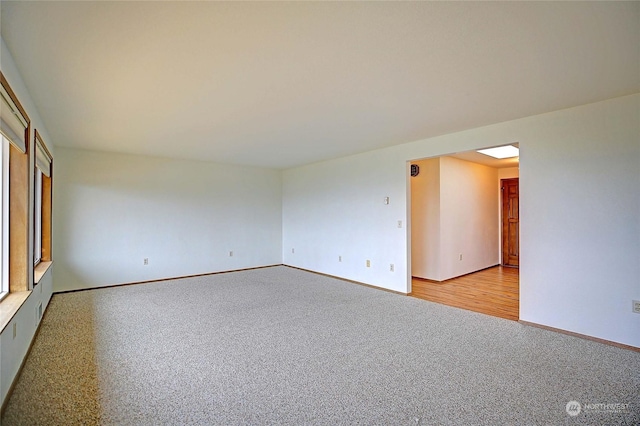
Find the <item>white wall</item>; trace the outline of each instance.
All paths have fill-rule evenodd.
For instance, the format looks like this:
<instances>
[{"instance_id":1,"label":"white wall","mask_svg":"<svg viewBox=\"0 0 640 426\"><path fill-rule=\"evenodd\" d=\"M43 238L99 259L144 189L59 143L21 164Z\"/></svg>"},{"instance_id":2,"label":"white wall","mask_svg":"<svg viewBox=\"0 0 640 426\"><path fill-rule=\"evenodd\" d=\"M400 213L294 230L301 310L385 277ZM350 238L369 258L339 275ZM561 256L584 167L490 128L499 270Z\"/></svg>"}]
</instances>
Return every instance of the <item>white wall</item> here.
<instances>
[{"instance_id":1,"label":"white wall","mask_svg":"<svg viewBox=\"0 0 640 426\"><path fill-rule=\"evenodd\" d=\"M640 95L633 95L544 116L526 137L533 142L522 146L520 171L521 239L521 317L525 320L640 347L640 315L632 313L631 301L640 297L640 161Z\"/></svg>"},{"instance_id":2,"label":"white wall","mask_svg":"<svg viewBox=\"0 0 640 426\"><path fill-rule=\"evenodd\" d=\"M53 265L41 279L35 290L31 292L14 317L0 334L0 401L3 402L25 356L39 324L36 315L36 308L41 302L44 312L51 298L53 282L52 273ZM4 41L0 39L0 69L26 111L31 121L31 143L33 143L34 130L37 129L53 156L55 163L56 154L55 147L28 91L16 67L13 59ZM33 224L33 177L29 186L30 190L29 223ZM29 258L33 259L33 226L29 226ZM34 176L34 162L32 157L29 175ZM33 271L29 270L29 282L33 282ZM13 328L16 324L16 338L13 337ZM57 253L53 252L54 260ZM53 216L57 214L54 209Z\"/></svg>"},{"instance_id":3,"label":"white wall","mask_svg":"<svg viewBox=\"0 0 640 426\"><path fill-rule=\"evenodd\" d=\"M440 280L440 237L441 233L440 220L440 199L441 195L440 184L440 158L435 158L411 162L418 166L420 171L418 175L410 178L411 202L411 275L417 277L433 280Z\"/></svg>"},{"instance_id":4,"label":"white wall","mask_svg":"<svg viewBox=\"0 0 640 426\"><path fill-rule=\"evenodd\" d=\"M640 299L640 261L640 192L640 95L634 95L428 139L389 148L287 170L283 176L283 254L285 263L398 291L409 291L409 230L396 228L396 220L406 220L409 211L407 161L516 142L520 144L520 204L521 210L520 319L634 346L640 346L640 315L631 312L631 299ZM339 253L347 254L348 262L337 263ZM366 258L374 260L371 269L363 265ZM386 206L381 202L384 196L390 196L391 204ZM395 263L396 273L387 271L390 262Z\"/></svg>"},{"instance_id":5,"label":"white wall","mask_svg":"<svg viewBox=\"0 0 640 426\"><path fill-rule=\"evenodd\" d=\"M186 161L62 148L57 148L55 164L56 173L54 205L57 211L54 236L56 259L55 291L77 289L277 264L281 264L281 172L276 170L215 164L206 162ZM149 259L149 265L142 264L144 257Z\"/></svg>"},{"instance_id":6,"label":"white wall","mask_svg":"<svg viewBox=\"0 0 640 426\"><path fill-rule=\"evenodd\" d=\"M389 157L391 151L382 150L283 171L283 260L285 264L351 279L399 291L406 291L407 259L408 255L406 233L407 208L404 187L397 188L397 176L405 177L408 166L401 157ZM384 199L388 195L390 199L389 205L384 205ZM366 268L366 260L371 260L371 267ZM393 262L396 271L390 272L390 266ZM398 228L398 221L402 221L402 228ZM342 255L342 262L337 261Z\"/></svg>"},{"instance_id":7,"label":"white wall","mask_svg":"<svg viewBox=\"0 0 640 426\"><path fill-rule=\"evenodd\" d=\"M499 263L497 246L499 234L495 218L499 215L497 205L497 195L495 191L495 183L498 178L497 169L450 157L442 157L440 171L440 219L440 280L445 280L493 266Z\"/></svg>"}]
</instances>

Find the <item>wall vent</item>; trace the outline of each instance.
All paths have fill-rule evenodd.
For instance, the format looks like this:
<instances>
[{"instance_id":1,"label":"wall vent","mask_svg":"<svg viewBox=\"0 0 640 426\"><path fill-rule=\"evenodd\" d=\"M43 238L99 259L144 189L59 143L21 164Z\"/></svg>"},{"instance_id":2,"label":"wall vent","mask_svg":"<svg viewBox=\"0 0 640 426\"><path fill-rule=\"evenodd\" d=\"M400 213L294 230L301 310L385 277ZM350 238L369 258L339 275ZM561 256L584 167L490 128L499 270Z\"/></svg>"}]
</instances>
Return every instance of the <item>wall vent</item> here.
<instances>
[{"instance_id":1,"label":"wall vent","mask_svg":"<svg viewBox=\"0 0 640 426\"><path fill-rule=\"evenodd\" d=\"M39 303L36 308L36 319L38 323L42 318L42 302L39 302Z\"/></svg>"}]
</instances>

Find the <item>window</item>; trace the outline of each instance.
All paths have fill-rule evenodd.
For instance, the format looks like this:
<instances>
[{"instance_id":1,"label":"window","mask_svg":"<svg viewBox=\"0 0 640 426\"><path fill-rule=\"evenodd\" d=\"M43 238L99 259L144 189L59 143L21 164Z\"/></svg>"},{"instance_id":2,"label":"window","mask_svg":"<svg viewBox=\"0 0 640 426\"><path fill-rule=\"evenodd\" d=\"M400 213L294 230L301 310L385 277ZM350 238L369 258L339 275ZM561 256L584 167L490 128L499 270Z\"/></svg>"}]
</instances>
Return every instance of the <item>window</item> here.
<instances>
[{"instance_id":1,"label":"window","mask_svg":"<svg viewBox=\"0 0 640 426\"><path fill-rule=\"evenodd\" d=\"M0 224L0 277L1 281L0 294L0 300L6 296L9 292L9 141L0 135L1 144L0 151L0 173L1 179Z\"/></svg>"},{"instance_id":2,"label":"window","mask_svg":"<svg viewBox=\"0 0 640 426\"><path fill-rule=\"evenodd\" d=\"M35 229L34 260L34 264L37 265L42 259L42 181L43 175L40 169L36 167L35 172L35 181L34 183L35 199L34 225Z\"/></svg>"},{"instance_id":3,"label":"window","mask_svg":"<svg viewBox=\"0 0 640 426\"><path fill-rule=\"evenodd\" d=\"M41 138L37 130L35 131L36 148L36 161L34 187L34 265L38 265L41 261L51 261L51 221L52 157ZM39 276L37 276L34 283L37 283Z\"/></svg>"},{"instance_id":4,"label":"window","mask_svg":"<svg viewBox=\"0 0 640 426\"><path fill-rule=\"evenodd\" d=\"M0 245L2 252L2 296L6 296L6 292L21 292L30 290L29 273L29 184L30 180L29 167L29 144L30 124L28 116L9 85L2 72L0 72L0 129L2 144L2 238Z\"/></svg>"}]
</instances>

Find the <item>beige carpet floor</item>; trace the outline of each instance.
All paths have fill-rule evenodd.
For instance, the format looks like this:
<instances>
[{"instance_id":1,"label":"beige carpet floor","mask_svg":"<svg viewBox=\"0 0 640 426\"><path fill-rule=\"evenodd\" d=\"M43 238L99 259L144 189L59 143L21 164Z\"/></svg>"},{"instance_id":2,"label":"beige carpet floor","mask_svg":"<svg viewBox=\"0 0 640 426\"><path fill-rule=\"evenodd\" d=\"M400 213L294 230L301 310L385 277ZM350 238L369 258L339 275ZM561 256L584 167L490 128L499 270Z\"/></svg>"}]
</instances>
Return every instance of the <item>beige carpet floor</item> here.
<instances>
[{"instance_id":1,"label":"beige carpet floor","mask_svg":"<svg viewBox=\"0 0 640 426\"><path fill-rule=\"evenodd\" d=\"M203 277L55 295L42 321L41 328L2 419L2 425L124 425L357 424L412 425L453 424L515 425L640 424L640 353L633 352L504 320L374 289L289 268L275 267ZM567 414L566 405L576 400L582 409L575 417Z\"/></svg>"}]
</instances>

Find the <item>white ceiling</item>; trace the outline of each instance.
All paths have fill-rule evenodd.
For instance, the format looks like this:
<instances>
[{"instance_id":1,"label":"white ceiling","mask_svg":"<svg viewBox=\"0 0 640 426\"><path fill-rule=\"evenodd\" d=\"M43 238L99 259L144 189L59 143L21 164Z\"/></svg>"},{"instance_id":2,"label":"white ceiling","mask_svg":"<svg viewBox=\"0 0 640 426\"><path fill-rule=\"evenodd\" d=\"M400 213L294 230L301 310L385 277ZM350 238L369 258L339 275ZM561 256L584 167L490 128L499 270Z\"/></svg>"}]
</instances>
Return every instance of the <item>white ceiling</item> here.
<instances>
[{"instance_id":1,"label":"white ceiling","mask_svg":"<svg viewBox=\"0 0 640 426\"><path fill-rule=\"evenodd\" d=\"M507 2L234 2L1 2L1 33L29 89L55 145L280 168L285 168L639 92L640 88L640 2Z\"/></svg>"}]
</instances>

